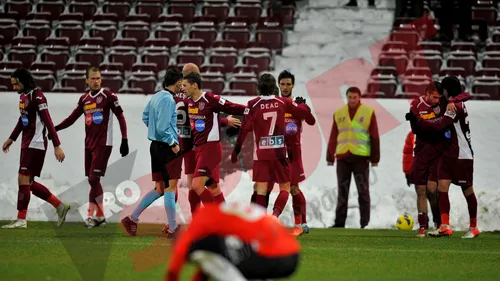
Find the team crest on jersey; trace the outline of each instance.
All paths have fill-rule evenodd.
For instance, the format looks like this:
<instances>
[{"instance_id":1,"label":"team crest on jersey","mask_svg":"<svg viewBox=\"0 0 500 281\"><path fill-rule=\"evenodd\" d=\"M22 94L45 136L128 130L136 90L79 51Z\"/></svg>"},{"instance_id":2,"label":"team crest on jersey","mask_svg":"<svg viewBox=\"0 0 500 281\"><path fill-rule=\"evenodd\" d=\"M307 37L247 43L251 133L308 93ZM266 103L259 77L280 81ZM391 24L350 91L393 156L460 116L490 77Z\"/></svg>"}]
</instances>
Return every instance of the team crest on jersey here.
<instances>
[{"instance_id":1,"label":"team crest on jersey","mask_svg":"<svg viewBox=\"0 0 500 281\"><path fill-rule=\"evenodd\" d=\"M199 108L199 110L203 110L205 107L205 103L204 102L200 102L198 106Z\"/></svg>"},{"instance_id":2,"label":"team crest on jersey","mask_svg":"<svg viewBox=\"0 0 500 281\"><path fill-rule=\"evenodd\" d=\"M103 100L102 96L98 96L100 97L97 97L96 102L98 104L100 104Z\"/></svg>"},{"instance_id":3,"label":"team crest on jersey","mask_svg":"<svg viewBox=\"0 0 500 281\"><path fill-rule=\"evenodd\" d=\"M433 108L433 110L435 114L439 114L440 112L440 108L441 107L437 106Z\"/></svg>"}]
</instances>

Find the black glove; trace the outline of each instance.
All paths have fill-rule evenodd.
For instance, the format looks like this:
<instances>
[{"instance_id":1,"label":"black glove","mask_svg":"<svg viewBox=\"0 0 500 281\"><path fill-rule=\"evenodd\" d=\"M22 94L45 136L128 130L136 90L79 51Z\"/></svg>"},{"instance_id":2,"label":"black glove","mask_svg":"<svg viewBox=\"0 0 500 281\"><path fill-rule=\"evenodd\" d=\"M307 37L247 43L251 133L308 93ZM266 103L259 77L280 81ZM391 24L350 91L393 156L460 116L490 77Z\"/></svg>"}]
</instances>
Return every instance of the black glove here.
<instances>
[{"instance_id":1,"label":"black glove","mask_svg":"<svg viewBox=\"0 0 500 281\"><path fill-rule=\"evenodd\" d=\"M60 128L58 125L56 126L55 127L56 132L60 130Z\"/></svg>"},{"instance_id":2,"label":"black glove","mask_svg":"<svg viewBox=\"0 0 500 281\"><path fill-rule=\"evenodd\" d=\"M227 136L230 137L236 136L239 132L240 128L238 127L230 127L226 129L226 132L225 130Z\"/></svg>"},{"instance_id":3,"label":"black glove","mask_svg":"<svg viewBox=\"0 0 500 281\"><path fill-rule=\"evenodd\" d=\"M411 122L412 123L416 121L417 119L415 115L411 112L408 112L405 116L405 118L406 120Z\"/></svg>"},{"instance_id":4,"label":"black glove","mask_svg":"<svg viewBox=\"0 0 500 281\"><path fill-rule=\"evenodd\" d=\"M411 186L410 179L410 175L409 174L405 174L405 175L407 186Z\"/></svg>"},{"instance_id":5,"label":"black glove","mask_svg":"<svg viewBox=\"0 0 500 281\"><path fill-rule=\"evenodd\" d=\"M129 152L128 139L126 138L122 138L122 140L120 148L120 153L122 157L123 157L127 156Z\"/></svg>"},{"instance_id":6,"label":"black glove","mask_svg":"<svg viewBox=\"0 0 500 281\"><path fill-rule=\"evenodd\" d=\"M295 103L300 104L306 104L306 99L302 97L296 97L295 99Z\"/></svg>"}]
</instances>

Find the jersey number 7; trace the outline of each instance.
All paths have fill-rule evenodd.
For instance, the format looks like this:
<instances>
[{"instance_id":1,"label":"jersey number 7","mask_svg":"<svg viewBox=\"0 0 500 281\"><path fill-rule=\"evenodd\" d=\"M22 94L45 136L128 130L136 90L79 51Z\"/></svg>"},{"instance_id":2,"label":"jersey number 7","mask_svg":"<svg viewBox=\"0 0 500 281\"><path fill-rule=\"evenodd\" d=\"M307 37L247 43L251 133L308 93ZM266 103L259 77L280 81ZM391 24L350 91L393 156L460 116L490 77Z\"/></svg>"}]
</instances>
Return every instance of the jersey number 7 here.
<instances>
[{"instance_id":1,"label":"jersey number 7","mask_svg":"<svg viewBox=\"0 0 500 281\"><path fill-rule=\"evenodd\" d=\"M263 115L263 119L265 120L269 120L267 119L271 118L271 122L269 130L269 136L272 136L274 132L277 119L277 113L276 111L273 111L269 112L265 112Z\"/></svg>"}]
</instances>

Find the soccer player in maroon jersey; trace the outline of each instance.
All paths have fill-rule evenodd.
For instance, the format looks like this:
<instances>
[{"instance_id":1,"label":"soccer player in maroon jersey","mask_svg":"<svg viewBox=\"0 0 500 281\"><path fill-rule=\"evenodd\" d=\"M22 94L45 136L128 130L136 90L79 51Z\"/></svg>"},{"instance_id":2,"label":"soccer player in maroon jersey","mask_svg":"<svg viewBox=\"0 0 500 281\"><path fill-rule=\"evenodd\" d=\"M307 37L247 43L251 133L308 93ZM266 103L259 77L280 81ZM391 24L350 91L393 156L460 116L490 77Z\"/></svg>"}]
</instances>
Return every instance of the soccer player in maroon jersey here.
<instances>
[{"instance_id":1,"label":"soccer player in maroon jersey","mask_svg":"<svg viewBox=\"0 0 500 281\"><path fill-rule=\"evenodd\" d=\"M431 132L422 130L413 122L411 122L412 130L416 135L413 161L410 173L410 177L411 183L415 184L417 192L417 200L418 220L420 226L416 237L426 237L428 224L427 219L427 192L434 194L436 193L436 186L429 183L429 179L433 179L437 178L437 167L440 155L442 154L442 142L444 137L438 132ZM439 120L447 109L445 108L452 107L442 100L443 94L442 85L438 82L433 82L428 85L425 95L417 98L412 101L407 117L414 117L418 116L423 119L435 122ZM449 100L449 103L469 98L468 95L461 95Z\"/></svg>"},{"instance_id":2,"label":"soccer player in maroon jersey","mask_svg":"<svg viewBox=\"0 0 500 281\"><path fill-rule=\"evenodd\" d=\"M285 120L285 113L289 113L298 118L312 120L313 117L309 108L304 104L298 104L287 98L273 96L277 90L276 81L273 75L266 73L259 78L258 85L259 97L253 99L248 102L247 107L248 112L244 117L242 127L232 154L231 161L235 163L247 134L252 131L255 138L255 148L253 168L253 180L257 194L255 197L256 204L267 207L266 197L268 189L269 182L275 182L279 183L280 191L273 208L273 215L279 217L286 205L290 192L290 165L287 153L285 138L286 129Z\"/></svg>"},{"instance_id":3,"label":"soccer player in maroon jersey","mask_svg":"<svg viewBox=\"0 0 500 281\"><path fill-rule=\"evenodd\" d=\"M68 204L63 203L42 184L34 180L35 177L39 177L43 166L48 144L46 135L47 131L51 137L54 148L55 156L59 162L63 162L65 155L60 145L61 144L49 113L47 99L41 90L37 88L33 77L29 71L25 69L17 69L11 76L11 82L13 89L19 93L20 97L19 104L20 116L16 125L10 136L4 143L2 147L3 151L7 153L10 147L22 131L22 136L20 166L18 174L18 180L19 186L17 207L18 211L17 220L7 225L2 226L2 228L27 228L26 216L30 199L30 191L36 196L49 203L55 207L58 215L58 221L57 226L61 226L66 219L66 215L70 207Z\"/></svg>"},{"instance_id":4,"label":"soccer player in maroon jersey","mask_svg":"<svg viewBox=\"0 0 500 281\"><path fill-rule=\"evenodd\" d=\"M126 156L129 152L126 121L121 107L116 94L101 87L102 81L102 77L98 68L94 67L90 67L86 73L86 82L90 90L80 97L76 107L71 114L56 127L57 131L65 129L71 126L78 120L81 115L85 114L85 175L88 179L90 185L89 200L88 217L85 221L85 225L90 228L98 226L102 226L106 224L103 203L103 190L99 179L105 175L109 158L111 154L113 145L113 122L112 113L117 117L120 127L122 137L120 151L122 157Z\"/></svg>"},{"instance_id":5,"label":"soccer player in maroon jersey","mask_svg":"<svg viewBox=\"0 0 500 281\"><path fill-rule=\"evenodd\" d=\"M451 183L460 186L467 203L470 219L469 231L461 238L474 238L480 234L477 224L477 200L473 188L473 169L474 155L471 143L470 128L467 109L464 101L454 102L454 109L447 110L443 117L435 122L430 122L418 116L418 125L419 129L438 133L444 135L443 148L443 152L439 159L438 170L438 175L439 183L438 187L439 193L439 203L442 224L437 233L428 233L432 236L452 236L452 231L449 221L449 217L450 205L448 193ZM459 79L454 76L448 76L443 79L442 83L445 97L454 98L463 92Z\"/></svg>"},{"instance_id":6,"label":"soccer player in maroon jersey","mask_svg":"<svg viewBox=\"0 0 500 281\"><path fill-rule=\"evenodd\" d=\"M195 148L196 168L193 176L192 189L194 193L188 197L193 210L201 202L205 203L215 201L224 203L225 199L220 189L219 181L220 163L222 159L221 134L219 123L219 112L223 112L236 115L243 115L246 109L244 105L233 103L213 93L203 91L200 74L192 73L185 76L183 80L183 88L188 98L188 113L192 132L193 144ZM209 189L205 189L206 184Z\"/></svg>"}]
</instances>

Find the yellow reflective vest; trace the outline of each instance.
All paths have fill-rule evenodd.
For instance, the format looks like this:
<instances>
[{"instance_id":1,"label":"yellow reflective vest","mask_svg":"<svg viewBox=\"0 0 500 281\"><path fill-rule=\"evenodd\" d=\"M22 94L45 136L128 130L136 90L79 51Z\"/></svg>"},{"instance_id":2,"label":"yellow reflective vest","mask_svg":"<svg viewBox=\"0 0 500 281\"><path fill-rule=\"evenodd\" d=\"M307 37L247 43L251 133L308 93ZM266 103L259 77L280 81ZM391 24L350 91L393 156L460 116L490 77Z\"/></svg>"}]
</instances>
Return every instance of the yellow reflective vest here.
<instances>
[{"instance_id":1,"label":"yellow reflective vest","mask_svg":"<svg viewBox=\"0 0 500 281\"><path fill-rule=\"evenodd\" d=\"M355 155L362 156L370 156L370 139L369 128L371 121L372 115L374 111L371 107L361 104L357 110L353 120L351 120L349 113L348 105L345 105L335 112L334 117L338 130L336 153L338 155L347 153L348 151Z\"/></svg>"}]
</instances>

